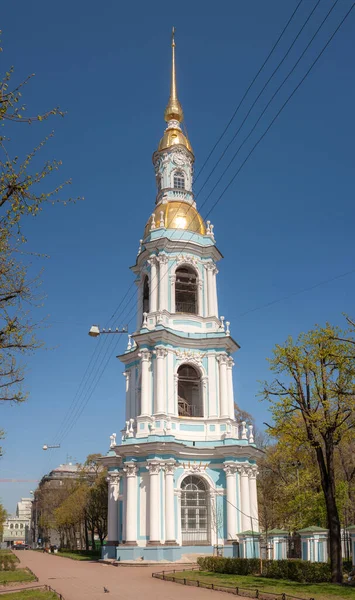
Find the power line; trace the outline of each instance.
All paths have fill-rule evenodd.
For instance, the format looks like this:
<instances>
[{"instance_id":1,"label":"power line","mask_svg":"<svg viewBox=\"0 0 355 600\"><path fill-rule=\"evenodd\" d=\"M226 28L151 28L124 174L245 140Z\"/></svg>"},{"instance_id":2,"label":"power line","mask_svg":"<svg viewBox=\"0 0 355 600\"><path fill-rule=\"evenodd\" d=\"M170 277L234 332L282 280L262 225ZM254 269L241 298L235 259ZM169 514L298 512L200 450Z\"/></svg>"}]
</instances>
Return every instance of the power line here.
<instances>
[{"instance_id":1,"label":"power line","mask_svg":"<svg viewBox=\"0 0 355 600\"><path fill-rule=\"evenodd\" d=\"M212 206L207 215L208 216L220 201L248 160L254 151L270 129L276 120L288 103L300 86L305 80L336 34L354 7L355 3L354 3L339 24L311 65L306 73L283 104L267 128L254 145L232 178ZM107 362L100 375L101 377L107 365ZM95 387L92 391L89 398L90 398L98 382L96 382ZM320 27L319 27L316 33L319 31ZM71 427L74 426L72 422ZM330 10L328 14L330 14Z\"/></svg>"},{"instance_id":2,"label":"power line","mask_svg":"<svg viewBox=\"0 0 355 600\"><path fill-rule=\"evenodd\" d=\"M195 180L196 181L210 157L230 126L236 115L241 105L260 74L266 65L274 51L278 45L285 32L295 15L303 0L300 0L287 22L277 40L271 50L254 77L244 94L240 102L234 112L229 122L222 133L219 139L214 146L198 174ZM70 419L74 405L77 401L78 395L79 397L83 394L83 390L79 391L81 386L91 365L93 370L95 369L99 355L105 345L105 341L103 344L96 346L92 355L88 366L82 378L65 419L66 422ZM112 321L118 312L129 292L134 286L134 281L133 281L109 320ZM123 311L128 306L135 295L135 290L124 306ZM92 365L92 364L93 359L95 364ZM60 428L63 429L63 423ZM94 356L97 358L94 361Z\"/></svg>"},{"instance_id":3,"label":"power line","mask_svg":"<svg viewBox=\"0 0 355 600\"><path fill-rule=\"evenodd\" d=\"M195 183L215 150L229 128L234 119L238 112L244 100L260 74L266 65L274 51L278 45L286 30L293 19L295 15L303 0L300 0L297 5L283 29L277 40L263 63L252 80L250 84L241 99L228 123L211 150L199 171L195 179Z\"/></svg>"}]
</instances>

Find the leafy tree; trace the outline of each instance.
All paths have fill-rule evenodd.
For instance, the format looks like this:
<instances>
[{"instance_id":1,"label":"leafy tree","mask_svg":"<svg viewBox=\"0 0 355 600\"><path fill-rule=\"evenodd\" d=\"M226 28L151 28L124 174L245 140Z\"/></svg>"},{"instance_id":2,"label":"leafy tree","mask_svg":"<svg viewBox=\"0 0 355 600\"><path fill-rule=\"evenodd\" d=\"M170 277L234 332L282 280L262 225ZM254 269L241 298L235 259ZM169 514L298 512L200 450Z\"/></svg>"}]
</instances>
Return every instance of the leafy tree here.
<instances>
[{"instance_id":1,"label":"leafy tree","mask_svg":"<svg viewBox=\"0 0 355 600\"><path fill-rule=\"evenodd\" d=\"M43 121L52 116L63 114L58 107L34 116L27 116L22 99L23 90L32 78L33 74L18 85L12 85L14 70L11 66L0 82L0 281L0 401L22 402L27 397L22 388L24 376L24 364L22 356L37 349L40 345L35 335L36 324L31 317L31 308L35 303L35 291L38 279L29 277L28 264L18 258L25 256L21 246L27 241L22 233L24 217L37 215L46 204L60 201L59 195L63 188L69 181L60 184L49 190L44 189L43 185L46 178L60 167L61 161L46 161L41 168L36 167L37 155L54 133L44 138L36 147L22 158L11 152L14 144L10 137L17 127Z\"/></svg>"},{"instance_id":2,"label":"leafy tree","mask_svg":"<svg viewBox=\"0 0 355 600\"><path fill-rule=\"evenodd\" d=\"M4 524L7 518L7 512L1 503L0 504L0 541L2 541L3 536L3 532Z\"/></svg>"},{"instance_id":3,"label":"leafy tree","mask_svg":"<svg viewBox=\"0 0 355 600\"><path fill-rule=\"evenodd\" d=\"M264 383L262 393L263 397L270 402L270 408L273 418L273 425L269 427L272 434L278 439L283 438L291 447L297 444L311 449L317 465L320 483L324 498L329 535L332 578L334 582L342 582L342 568L340 522L336 493L336 477L335 464L336 450L343 437L355 428L355 362L351 354L351 344L346 339L346 334L328 324L326 327L317 327L308 333L300 335L295 343L290 337L283 346L277 345L270 363L271 371L275 374L275 378L270 384ZM299 426L295 428L295 418Z\"/></svg>"}]
</instances>

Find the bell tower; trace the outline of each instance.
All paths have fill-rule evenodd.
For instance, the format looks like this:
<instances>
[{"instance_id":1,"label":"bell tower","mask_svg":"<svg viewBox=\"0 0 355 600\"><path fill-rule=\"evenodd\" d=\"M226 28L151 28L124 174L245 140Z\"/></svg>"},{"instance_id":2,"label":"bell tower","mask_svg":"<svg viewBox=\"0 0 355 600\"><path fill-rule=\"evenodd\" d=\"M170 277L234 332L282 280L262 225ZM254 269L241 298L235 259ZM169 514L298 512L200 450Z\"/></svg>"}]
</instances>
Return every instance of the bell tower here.
<instances>
[{"instance_id":1,"label":"bell tower","mask_svg":"<svg viewBox=\"0 0 355 600\"><path fill-rule=\"evenodd\" d=\"M256 460L258 453L254 443L252 426L235 421L232 354L240 347L231 335L229 322L218 314L217 265L222 256L216 245L213 227L208 220L206 224L197 210L193 192L193 167L195 158L189 139L182 129L183 111L177 95L174 30L173 30L170 98L164 114L167 125L153 158L157 190L154 210L147 221L135 263L131 268L136 277L137 291L137 320L135 332L130 335L127 350L119 358L123 364L126 381L126 423L119 446L113 441L104 462L109 467L109 543L105 551L125 560L137 558L178 560L192 545L196 551L207 552L217 543L225 546L225 555L243 532L252 530L254 551L258 530L256 483Z\"/></svg>"}]
</instances>

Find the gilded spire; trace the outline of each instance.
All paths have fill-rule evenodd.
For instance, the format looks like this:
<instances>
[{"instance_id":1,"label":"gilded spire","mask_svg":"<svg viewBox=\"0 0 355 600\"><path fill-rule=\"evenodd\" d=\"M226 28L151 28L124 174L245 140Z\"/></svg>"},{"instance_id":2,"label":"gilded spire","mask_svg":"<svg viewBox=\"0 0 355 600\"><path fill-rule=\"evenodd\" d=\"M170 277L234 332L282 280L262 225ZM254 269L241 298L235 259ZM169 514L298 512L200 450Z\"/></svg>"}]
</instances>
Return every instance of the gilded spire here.
<instances>
[{"instance_id":1,"label":"gilded spire","mask_svg":"<svg viewBox=\"0 0 355 600\"><path fill-rule=\"evenodd\" d=\"M175 29L173 26L172 33L172 60L171 83L170 97L168 103L168 104L165 110L165 121L168 122L172 120L176 120L179 122L183 122L183 111L180 103L177 97L176 75L175 54Z\"/></svg>"},{"instance_id":2,"label":"gilded spire","mask_svg":"<svg viewBox=\"0 0 355 600\"><path fill-rule=\"evenodd\" d=\"M183 111L180 103L177 97L176 74L175 59L175 41L174 37L175 31L175 28L172 29L172 62L171 83L170 98L164 114L165 120L168 124L160 143L157 151L161 151L176 145L180 145L185 146L193 155L193 151L190 143L187 137L181 130L180 124L183 120Z\"/></svg>"}]
</instances>

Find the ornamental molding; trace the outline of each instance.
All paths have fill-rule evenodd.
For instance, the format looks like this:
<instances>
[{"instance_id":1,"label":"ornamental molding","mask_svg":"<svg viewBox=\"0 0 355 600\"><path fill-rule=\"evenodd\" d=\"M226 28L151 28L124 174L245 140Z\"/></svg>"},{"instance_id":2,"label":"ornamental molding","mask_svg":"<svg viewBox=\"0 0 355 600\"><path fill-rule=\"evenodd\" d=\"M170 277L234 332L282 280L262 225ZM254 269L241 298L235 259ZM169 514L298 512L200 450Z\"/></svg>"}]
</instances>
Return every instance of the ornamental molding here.
<instances>
[{"instance_id":1,"label":"ornamental molding","mask_svg":"<svg viewBox=\"0 0 355 600\"><path fill-rule=\"evenodd\" d=\"M214 262L213 261L209 261L205 263L204 264L205 269L210 271L214 274L218 274L218 270Z\"/></svg>"},{"instance_id":2,"label":"ornamental molding","mask_svg":"<svg viewBox=\"0 0 355 600\"><path fill-rule=\"evenodd\" d=\"M132 463L124 463L124 467L123 470L125 473L127 478L128 477L134 477L137 475L138 469L137 465L136 465Z\"/></svg>"},{"instance_id":3,"label":"ornamental molding","mask_svg":"<svg viewBox=\"0 0 355 600\"><path fill-rule=\"evenodd\" d=\"M189 264L197 268L199 263L195 256L194 256L190 254L181 254L176 257L176 266L177 266L181 264Z\"/></svg>"},{"instance_id":4,"label":"ornamental molding","mask_svg":"<svg viewBox=\"0 0 355 600\"><path fill-rule=\"evenodd\" d=\"M187 463L182 463L182 466L185 472L184 475L188 474L192 474L204 472L208 468L208 464L202 465L202 463L191 463L190 461Z\"/></svg>"},{"instance_id":5,"label":"ornamental molding","mask_svg":"<svg viewBox=\"0 0 355 600\"><path fill-rule=\"evenodd\" d=\"M194 364L200 367L202 367L202 360L206 355L206 353L198 352L200 351L186 350L177 350L175 351L177 362L182 362L187 363Z\"/></svg>"},{"instance_id":6,"label":"ornamental molding","mask_svg":"<svg viewBox=\"0 0 355 600\"><path fill-rule=\"evenodd\" d=\"M233 359L232 357L228 357L227 360L227 368L228 368L232 369L235 364Z\"/></svg>"}]
</instances>

